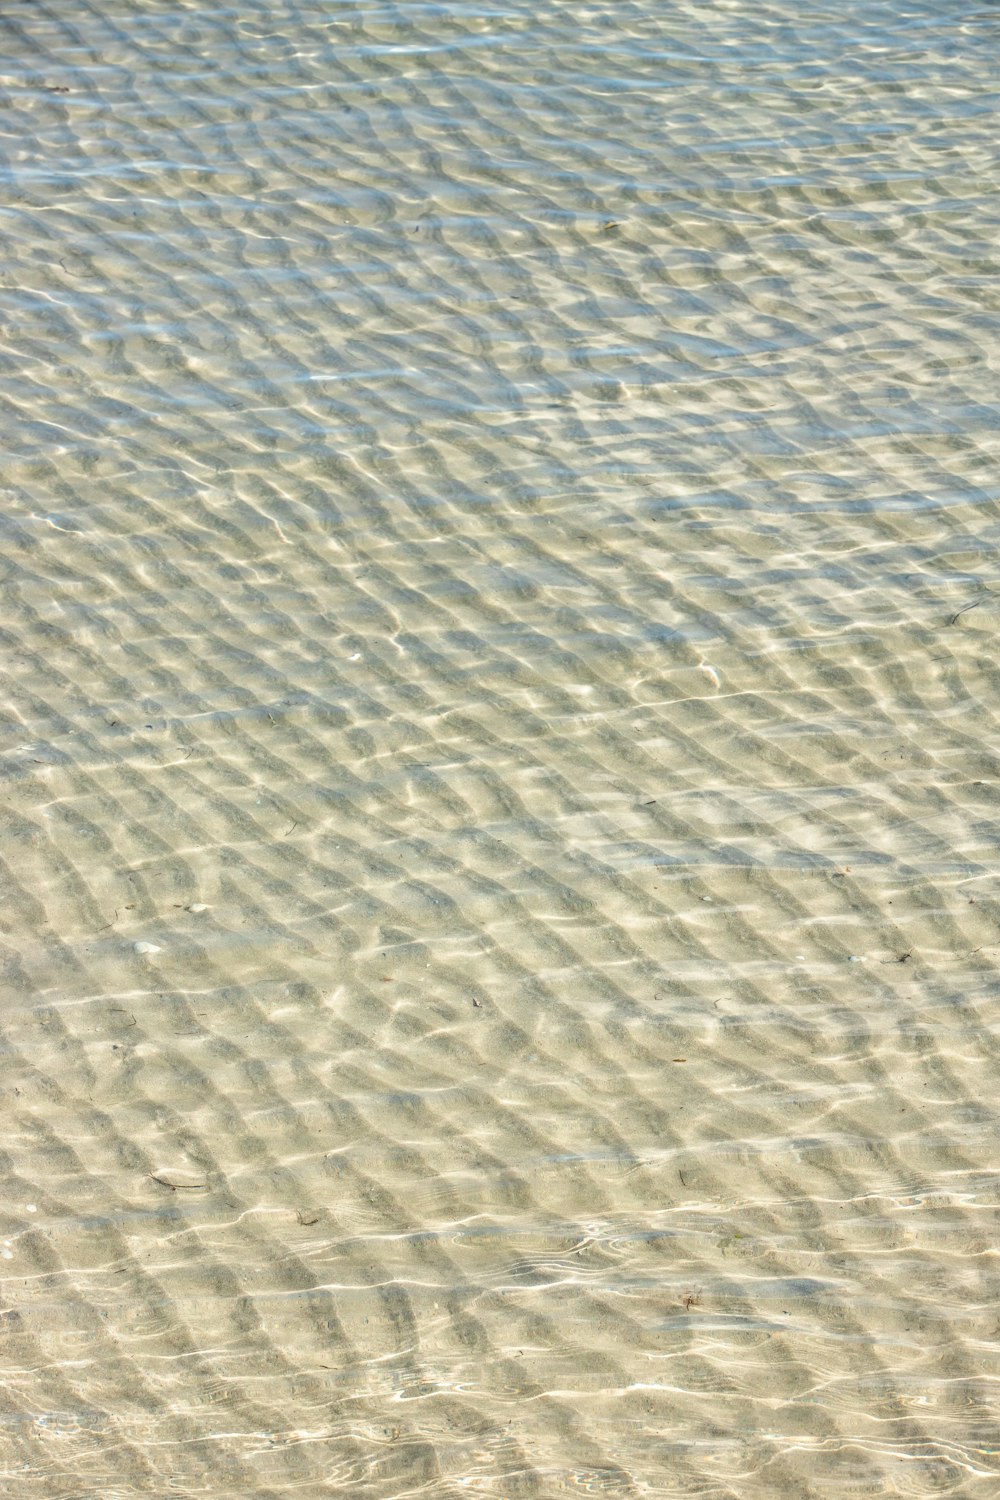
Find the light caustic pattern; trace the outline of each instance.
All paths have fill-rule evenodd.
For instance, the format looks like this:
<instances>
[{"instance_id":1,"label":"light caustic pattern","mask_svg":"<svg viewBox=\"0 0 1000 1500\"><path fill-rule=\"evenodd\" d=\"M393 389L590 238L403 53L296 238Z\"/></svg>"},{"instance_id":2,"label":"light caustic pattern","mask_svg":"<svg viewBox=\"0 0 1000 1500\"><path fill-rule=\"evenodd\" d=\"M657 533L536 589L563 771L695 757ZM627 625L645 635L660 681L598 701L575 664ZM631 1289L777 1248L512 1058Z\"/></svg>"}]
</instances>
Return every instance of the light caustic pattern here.
<instances>
[{"instance_id":1,"label":"light caustic pattern","mask_svg":"<svg viewBox=\"0 0 1000 1500\"><path fill-rule=\"evenodd\" d=\"M0 15L2 564L0 1478L11 1497L444 1497L997 1495L998 1477L998 559L997 13L986 5L685 3L199 4L15 0Z\"/></svg>"}]
</instances>

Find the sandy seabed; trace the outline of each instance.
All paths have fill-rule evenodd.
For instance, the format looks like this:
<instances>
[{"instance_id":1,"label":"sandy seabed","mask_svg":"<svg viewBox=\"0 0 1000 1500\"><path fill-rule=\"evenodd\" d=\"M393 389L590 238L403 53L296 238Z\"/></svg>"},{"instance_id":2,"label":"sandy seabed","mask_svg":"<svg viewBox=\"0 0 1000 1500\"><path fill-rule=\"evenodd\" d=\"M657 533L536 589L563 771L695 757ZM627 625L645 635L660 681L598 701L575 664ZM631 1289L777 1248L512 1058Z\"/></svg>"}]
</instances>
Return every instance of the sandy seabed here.
<instances>
[{"instance_id":1,"label":"sandy seabed","mask_svg":"<svg viewBox=\"0 0 1000 1500\"><path fill-rule=\"evenodd\" d=\"M563 1494L749 1500L998 1495L999 924L997 703L1000 279L995 13L963 4L542 3L181 4L178 0L45 1L4 7L0 119L0 577L0 964L0 1480L10 1500L552 1498Z\"/></svg>"}]
</instances>

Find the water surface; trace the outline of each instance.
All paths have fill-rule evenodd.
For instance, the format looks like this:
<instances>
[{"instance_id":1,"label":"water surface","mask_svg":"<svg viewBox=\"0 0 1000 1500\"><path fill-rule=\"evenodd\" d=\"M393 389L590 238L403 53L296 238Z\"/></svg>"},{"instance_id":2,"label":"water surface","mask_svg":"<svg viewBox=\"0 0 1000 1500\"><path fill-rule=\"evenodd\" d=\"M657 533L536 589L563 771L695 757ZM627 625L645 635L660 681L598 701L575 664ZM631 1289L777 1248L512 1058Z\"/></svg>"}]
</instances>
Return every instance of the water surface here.
<instances>
[{"instance_id":1,"label":"water surface","mask_svg":"<svg viewBox=\"0 0 1000 1500\"><path fill-rule=\"evenodd\" d=\"M828 3L429 4L14 0L0 18L2 862L0 1476L17 1499L464 1496L996 1496L998 1481L998 762L1000 228L995 7L982 4Z\"/></svg>"}]
</instances>

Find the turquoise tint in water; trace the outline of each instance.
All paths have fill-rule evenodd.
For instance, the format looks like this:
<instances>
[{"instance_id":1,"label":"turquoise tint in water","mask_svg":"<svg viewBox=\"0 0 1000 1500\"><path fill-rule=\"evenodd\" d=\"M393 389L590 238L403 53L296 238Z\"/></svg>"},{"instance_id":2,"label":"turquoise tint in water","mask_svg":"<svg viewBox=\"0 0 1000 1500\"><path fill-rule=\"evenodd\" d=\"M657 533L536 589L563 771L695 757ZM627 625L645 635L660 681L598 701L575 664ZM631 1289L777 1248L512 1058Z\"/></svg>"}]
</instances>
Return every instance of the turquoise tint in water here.
<instances>
[{"instance_id":1,"label":"turquoise tint in water","mask_svg":"<svg viewBox=\"0 0 1000 1500\"><path fill-rule=\"evenodd\" d=\"M2 711L0 1477L15 1499L553 1496L851 1497L997 1494L997 751L997 14L987 6L679 4L95 6L54 0L5 6L0 82Z\"/></svg>"}]
</instances>

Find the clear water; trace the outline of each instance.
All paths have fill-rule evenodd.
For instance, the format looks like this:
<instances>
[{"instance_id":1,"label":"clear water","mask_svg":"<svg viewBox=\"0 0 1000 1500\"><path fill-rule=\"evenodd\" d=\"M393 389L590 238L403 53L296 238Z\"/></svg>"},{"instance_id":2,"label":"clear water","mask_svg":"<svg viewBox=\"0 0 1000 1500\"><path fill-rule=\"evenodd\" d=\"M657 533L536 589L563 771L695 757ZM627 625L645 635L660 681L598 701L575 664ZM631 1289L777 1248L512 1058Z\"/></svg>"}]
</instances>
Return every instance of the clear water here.
<instances>
[{"instance_id":1,"label":"clear water","mask_svg":"<svg viewBox=\"0 0 1000 1500\"><path fill-rule=\"evenodd\" d=\"M998 766L1000 226L996 7L980 4L776 3L202 4L12 0L0 17L1 716L0 1479L14 1500L162 1497L698 1497L996 1496L998 1454Z\"/></svg>"}]
</instances>

